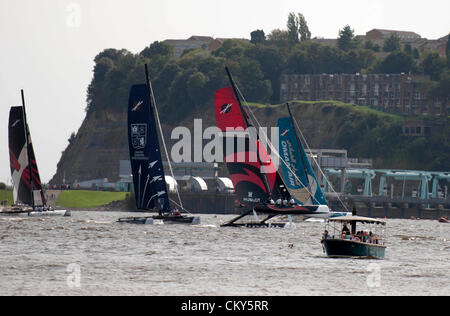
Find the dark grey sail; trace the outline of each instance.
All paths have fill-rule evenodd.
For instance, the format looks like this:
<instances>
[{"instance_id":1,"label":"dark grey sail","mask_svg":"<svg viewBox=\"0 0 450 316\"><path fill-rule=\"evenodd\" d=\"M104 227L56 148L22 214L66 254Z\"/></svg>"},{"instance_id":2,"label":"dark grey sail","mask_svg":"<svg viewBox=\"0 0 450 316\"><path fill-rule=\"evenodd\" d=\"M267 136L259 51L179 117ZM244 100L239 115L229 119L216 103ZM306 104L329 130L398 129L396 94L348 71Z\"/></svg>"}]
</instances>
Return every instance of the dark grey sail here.
<instances>
[{"instance_id":1,"label":"dark grey sail","mask_svg":"<svg viewBox=\"0 0 450 316\"><path fill-rule=\"evenodd\" d=\"M154 112L152 108L147 86L144 84L132 86L129 99L128 114L128 133L130 156L133 178L136 202L136 207L140 210L157 210L161 213L167 213L171 211L170 207L161 154L157 130Z\"/></svg>"}]
</instances>

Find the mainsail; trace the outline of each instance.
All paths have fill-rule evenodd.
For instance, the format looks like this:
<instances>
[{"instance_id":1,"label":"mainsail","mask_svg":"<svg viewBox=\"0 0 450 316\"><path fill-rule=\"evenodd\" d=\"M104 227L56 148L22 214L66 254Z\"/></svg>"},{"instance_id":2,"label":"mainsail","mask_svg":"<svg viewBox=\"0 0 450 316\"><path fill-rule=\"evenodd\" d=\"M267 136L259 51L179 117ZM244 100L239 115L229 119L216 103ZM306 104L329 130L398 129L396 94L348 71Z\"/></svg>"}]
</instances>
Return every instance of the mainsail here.
<instances>
[{"instance_id":1,"label":"mainsail","mask_svg":"<svg viewBox=\"0 0 450 316\"><path fill-rule=\"evenodd\" d=\"M228 69L226 69L232 86L215 91L215 113L217 126L224 134L225 161L239 201L247 208L241 215L222 225L226 227L230 226L235 227L243 226L250 227L270 227L267 221L279 215L309 215L328 214L328 206L318 205L297 205L291 195L261 141L257 132L250 123L249 119L240 102L239 93ZM264 219L254 222L237 223L245 218L259 213L265 215ZM249 108L250 113L254 116Z\"/></svg>"},{"instance_id":2,"label":"mainsail","mask_svg":"<svg viewBox=\"0 0 450 316\"><path fill-rule=\"evenodd\" d=\"M13 192L14 204L19 204L37 207L45 206L45 199L34 152L23 106L11 107L9 115L9 149L11 174L13 182ZM31 170L31 178L30 175L30 168Z\"/></svg>"},{"instance_id":3,"label":"mainsail","mask_svg":"<svg viewBox=\"0 0 450 316\"><path fill-rule=\"evenodd\" d=\"M148 87L144 84L132 86L129 99L128 114L128 136L135 195L137 208L141 210L151 210L155 209L162 213L166 213L170 212L170 207L162 160L154 111L152 107Z\"/></svg>"},{"instance_id":4,"label":"mainsail","mask_svg":"<svg viewBox=\"0 0 450 316\"><path fill-rule=\"evenodd\" d=\"M247 131L250 126L232 86L215 91L215 110L217 126L223 131L226 137L224 139L224 147L227 152L225 156L225 161L238 197L242 204L255 203L268 203L269 199L278 200L290 200L290 195L286 188L271 159L265 148L257 136L256 132L252 134ZM246 145L239 146L240 142Z\"/></svg>"},{"instance_id":5,"label":"mainsail","mask_svg":"<svg viewBox=\"0 0 450 316\"><path fill-rule=\"evenodd\" d=\"M280 136L279 143L279 152L285 163L282 164L283 178L289 190L298 204L303 205L328 205L303 147L297 135L291 119L287 117L278 119L278 124Z\"/></svg>"}]
</instances>

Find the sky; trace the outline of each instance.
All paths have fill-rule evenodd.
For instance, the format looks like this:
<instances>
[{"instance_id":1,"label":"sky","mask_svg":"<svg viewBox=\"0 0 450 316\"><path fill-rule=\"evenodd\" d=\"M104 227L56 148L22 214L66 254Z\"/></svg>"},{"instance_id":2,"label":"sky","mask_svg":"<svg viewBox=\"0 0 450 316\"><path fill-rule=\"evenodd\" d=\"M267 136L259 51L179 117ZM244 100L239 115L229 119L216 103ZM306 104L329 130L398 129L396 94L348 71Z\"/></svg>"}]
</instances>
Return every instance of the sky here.
<instances>
[{"instance_id":1,"label":"sky","mask_svg":"<svg viewBox=\"0 0 450 316\"><path fill-rule=\"evenodd\" d=\"M24 89L27 109L27 116L42 182L48 182L56 172L57 164L72 132L77 132L85 117L86 99L86 90L92 78L93 60L98 53L107 48L126 49L136 54L153 42L168 39L186 39L193 35L199 35L223 38L249 38L252 31L262 29L267 34L276 29L285 29L289 12L302 13L305 17L313 37L337 38L339 30L349 24L357 35L362 35L374 28L413 31L428 39L436 39L444 36L450 32L450 0L342 0L318 0L312 1L286 0L123 0L0 0L0 182L10 183L8 140L8 116L10 107L21 105L20 89Z\"/></svg>"}]
</instances>

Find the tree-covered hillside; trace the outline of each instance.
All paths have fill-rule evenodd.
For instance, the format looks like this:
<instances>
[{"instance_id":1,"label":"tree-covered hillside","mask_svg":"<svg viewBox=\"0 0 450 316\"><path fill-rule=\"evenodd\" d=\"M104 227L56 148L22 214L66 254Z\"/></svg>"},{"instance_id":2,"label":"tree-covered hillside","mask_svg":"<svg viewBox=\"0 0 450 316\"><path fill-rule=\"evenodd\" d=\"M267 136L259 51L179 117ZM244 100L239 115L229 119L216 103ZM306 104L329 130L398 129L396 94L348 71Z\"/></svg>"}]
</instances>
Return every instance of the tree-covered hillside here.
<instances>
[{"instance_id":1,"label":"tree-covered hillside","mask_svg":"<svg viewBox=\"0 0 450 316\"><path fill-rule=\"evenodd\" d=\"M125 159L127 150L126 143L125 114L130 86L145 81L144 64L148 64L153 87L162 122L167 128L174 127L186 120L210 115L215 90L229 85L224 68L228 66L247 101L265 104L278 104L280 96L280 75L286 74L357 73L387 73L406 72L428 74L433 79L429 93L430 97L448 98L450 87L449 63L435 52L420 52L399 44L399 39L390 38L382 48L370 42L363 42L354 36L352 29L348 25L339 31L337 46L322 45L312 39L303 15L291 15L287 30L275 30L266 36L262 29L252 32L250 41L242 40L225 40L220 48L212 52L201 49L186 50L180 58L174 57L172 46L162 42L154 42L136 55L124 49L107 49L96 55L92 81L88 88L87 95L86 119L79 131L71 136L69 145L58 166L58 174L54 179L62 178L62 169L67 170L76 165L81 166L85 164L75 160L74 156L86 154L85 149L103 149L102 167L106 166L103 159ZM336 121L327 122L335 126L332 133L325 131L326 137L332 138L329 143L348 150L353 157L357 156L376 159L378 166L387 168L397 166L420 169L450 170L450 132L447 118L437 119L443 127L441 132L429 138L406 138L401 136L402 118L390 119L375 119L371 111L346 111L347 105L342 105L342 110L333 110ZM95 169L95 158L91 170L82 175L76 174L72 177L80 181L89 174L93 177L108 177L113 171L103 171L99 168ZM380 59L377 54L383 48L387 56ZM101 131L101 135L94 134L91 130L94 126ZM317 110L317 120L321 119L324 109ZM116 157L110 153L119 151L120 155ZM115 161L111 161L110 166L114 166Z\"/></svg>"}]
</instances>

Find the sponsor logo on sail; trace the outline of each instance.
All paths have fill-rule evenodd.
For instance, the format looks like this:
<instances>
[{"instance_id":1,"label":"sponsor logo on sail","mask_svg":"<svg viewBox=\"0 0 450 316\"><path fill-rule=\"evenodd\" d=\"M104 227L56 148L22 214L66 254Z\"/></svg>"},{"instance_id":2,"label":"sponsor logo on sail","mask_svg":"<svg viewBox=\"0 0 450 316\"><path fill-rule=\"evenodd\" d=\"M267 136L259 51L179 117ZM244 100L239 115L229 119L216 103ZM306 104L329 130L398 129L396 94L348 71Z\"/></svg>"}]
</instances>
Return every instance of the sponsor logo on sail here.
<instances>
[{"instance_id":1,"label":"sponsor logo on sail","mask_svg":"<svg viewBox=\"0 0 450 316\"><path fill-rule=\"evenodd\" d=\"M143 101L136 101L133 106L132 110L130 110L134 112L140 110L140 108L143 103Z\"/></svg>"},{"instance_id":2,"label":"sponsor logo on sail","mask_svg":"<svg viewBox=\"0 0 450 316\"><path fill-rule=\"evenodd\" d=\"M16 120L11 126L11 128L13 128L22 121L20 120Z\"/></svg>"},{"instance_id":3,"label":"sponsor logo on sail","mask_svg":"<svg viewBox=\"0 0 450 316\"><path fill-rule=\"evenodd\" d=\"M232 103L228 104L225 104L222 106L220 114L226 114L231 112L232 107Z\"/></svg>"},{"instance_id":4,"label":"sponsor logo on sail","mask_svg":"<svg viewBox=\"0 0 450 316\"><path fill-rule=\"evenodd\" d=\"M153 178L150 183L150 184L155 182L158 181L162 180L162 176L155 176L157 177L153 177Z\"/></svg>"},{"instance_id":5,"label":"sponsor logo on sail","mask_svg":"<svg viewBox=\"0 0 450 316\"><path fill-rule=\"evenodd\" d=\"M144 149L147 143L147 124L132 124L131 127L131 133L132 147L136 150Z\"/></svg>"}]
</instances>

